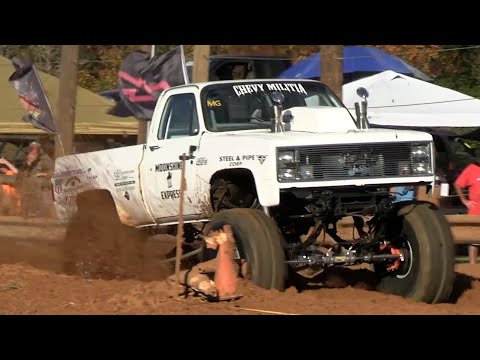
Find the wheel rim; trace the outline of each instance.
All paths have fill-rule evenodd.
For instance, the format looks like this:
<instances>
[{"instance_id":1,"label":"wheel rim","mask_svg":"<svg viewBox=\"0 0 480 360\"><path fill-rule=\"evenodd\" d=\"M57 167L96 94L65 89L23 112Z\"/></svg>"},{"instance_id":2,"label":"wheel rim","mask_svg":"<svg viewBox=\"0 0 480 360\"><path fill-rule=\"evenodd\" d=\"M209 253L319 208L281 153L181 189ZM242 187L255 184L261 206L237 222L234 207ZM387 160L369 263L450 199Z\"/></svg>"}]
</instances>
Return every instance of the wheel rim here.
<instances>
[{"instance_id":1,"label":"wheel rim","mask_svg":"<svg viewBox=\"0 0 480 360\"><path fill-rule=\"evenodd\" d=\"M403 263L397 271L397 273L395 276L399 279L403 279L407 277L408 277L412 270L413 264L414 259L413 250L409 241L405 239L406 246L408 247L403 247L401 248L401 252L404 258L404 262Z\"/></svg>"}]
</instances>

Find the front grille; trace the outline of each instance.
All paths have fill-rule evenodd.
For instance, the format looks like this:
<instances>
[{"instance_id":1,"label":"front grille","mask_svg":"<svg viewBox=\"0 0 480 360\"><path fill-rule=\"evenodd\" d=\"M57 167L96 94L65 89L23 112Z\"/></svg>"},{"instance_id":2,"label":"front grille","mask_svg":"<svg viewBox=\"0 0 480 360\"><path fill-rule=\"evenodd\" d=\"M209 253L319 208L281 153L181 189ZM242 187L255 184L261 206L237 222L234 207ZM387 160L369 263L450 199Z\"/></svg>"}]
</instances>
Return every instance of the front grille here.
<instances>
[{"instance_id":1,"label":"front grille","mask_svg":"<svg viewBox=\"0 0 480 360\"><path fill-rule=\"evenodd\" d=\"M313 178L309 181L322 180L326 181L358 178L373 178L407 176L412 176L412 174L411 143L376 143L374 144L355 144L312 146L298 148L299 165L310 165L313 169Z\"/></svg>"}]
</instances>

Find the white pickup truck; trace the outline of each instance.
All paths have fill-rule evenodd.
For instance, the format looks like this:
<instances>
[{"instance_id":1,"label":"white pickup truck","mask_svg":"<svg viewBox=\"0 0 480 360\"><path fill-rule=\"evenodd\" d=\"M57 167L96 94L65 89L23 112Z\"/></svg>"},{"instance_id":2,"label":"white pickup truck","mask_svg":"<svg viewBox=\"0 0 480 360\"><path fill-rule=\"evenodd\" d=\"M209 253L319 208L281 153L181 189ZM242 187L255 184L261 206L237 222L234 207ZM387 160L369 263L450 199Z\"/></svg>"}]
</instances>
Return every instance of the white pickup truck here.
<instances>
[{"instance_id":1,"label":"white pickup truck","mask_svg":"<svg viewBox=\"0 0 480 360\"><path fill-rule=\"evenodd\" d=\"M431 135L423 132L368 128L364 111L354 117L324 84L311 80L243 80L190 84L167 89L159 98L150 126L146 144L67 156L57 159L52 183L55 204L60 221L69 224L65 244L67 272L80 271L89 257L90 271L114 272L130 259L141 262L140 249L142 239L165 228L178 225L179 219L182 154L186 155L185 169L186 187L183 209L185 242L197 240L202 223L204 232L221 228L225 223L232 226L237 243L239 260L247 264L247 274L260 287L284 289L293 273L309 278L332 266L348 266L363 263L374 264L379 290L428 303L447 301L454 283L454 257L452 236L445 216L432 204L415 200L397 201L394 188L434 185L434 153ZM346 217L353 218L357 236L351 239L341 238L337 232L337 222ZM91 253L100 253L101 248L107 255L97 256L93 265Z\"/></svg>"}]
</instances>

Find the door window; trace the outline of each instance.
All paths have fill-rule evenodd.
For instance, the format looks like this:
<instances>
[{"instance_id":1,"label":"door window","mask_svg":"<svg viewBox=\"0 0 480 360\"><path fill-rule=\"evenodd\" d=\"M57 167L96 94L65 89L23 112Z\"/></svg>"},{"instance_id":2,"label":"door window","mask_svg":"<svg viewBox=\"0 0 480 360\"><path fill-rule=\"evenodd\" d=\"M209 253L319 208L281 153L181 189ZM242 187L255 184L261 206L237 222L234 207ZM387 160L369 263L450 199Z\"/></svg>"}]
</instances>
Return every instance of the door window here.
<instances>
[{"instance_id":1,"label":"door window","mask_svg":"<svg viewBox=\"0 0 480 360\"><path fill-rule=\"evenodd\" d=\"M189 93L187 94L180 94L171 96L168 100L163 114L162 115L158 137L159 140L198 135L199 129L199 123L198 116L194 94Z\"/></svg>"}]
</instances>

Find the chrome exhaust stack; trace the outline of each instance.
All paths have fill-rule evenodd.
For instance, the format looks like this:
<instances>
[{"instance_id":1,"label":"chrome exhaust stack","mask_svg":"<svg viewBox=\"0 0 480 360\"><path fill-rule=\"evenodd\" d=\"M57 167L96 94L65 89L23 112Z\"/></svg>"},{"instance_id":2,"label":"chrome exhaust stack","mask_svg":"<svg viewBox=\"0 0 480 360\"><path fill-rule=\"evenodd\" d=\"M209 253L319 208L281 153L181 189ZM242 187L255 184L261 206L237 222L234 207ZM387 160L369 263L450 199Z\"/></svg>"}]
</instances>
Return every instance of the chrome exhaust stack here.
<instances>
[{"instance_id":1,"label":"chrome exhaust stack","mask_svg":"<svg viewBox=\"0 0 480 360\"><path fill-rule=\"evenodd\" d=\"M285 129L283 123L282 114L283 108L282 104L285 99L285 97L281 92L275 91L277 92L272 92L271 97L272 101L275 103L274 106L274 116L272 120L271 129L272 133L281 133L285 132Z\"/></svg>"},{"instance_id":2,"label":"chrome exhaust stack","mask_svg":"<svg viewBox=\"0 0 480 360\"><path fill-rule=\"evenodd\" d=\"M357 89L357 95L363 98L363 102L356 102L355 105L356 118L357 118L356 122L357 126L360 130L366 130L369 128L369 124L367 116L367 99L369 95L368 90L362 87L361 87Z\"/></svg>"}]
</instances>

